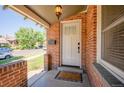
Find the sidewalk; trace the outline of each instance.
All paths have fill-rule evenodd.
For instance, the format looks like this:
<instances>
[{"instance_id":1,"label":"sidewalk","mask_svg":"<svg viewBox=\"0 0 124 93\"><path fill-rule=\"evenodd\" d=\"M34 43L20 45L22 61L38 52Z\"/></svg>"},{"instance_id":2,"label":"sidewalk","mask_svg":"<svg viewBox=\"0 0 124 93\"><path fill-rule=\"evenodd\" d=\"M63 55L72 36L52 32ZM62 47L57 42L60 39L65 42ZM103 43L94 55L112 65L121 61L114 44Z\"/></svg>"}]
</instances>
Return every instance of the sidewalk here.
<instances>
[{"instance_id":1,"label":"sidewalk","mask_svg":"<svg viewBox=\"0 0 124 93\"><path fill-rule=\"evenodd\" d=\"M28 61L30 60L41 56L42 55L35 55L37 56L33 56L25 58L23 59Z\"/></svg>"}]
</instances>

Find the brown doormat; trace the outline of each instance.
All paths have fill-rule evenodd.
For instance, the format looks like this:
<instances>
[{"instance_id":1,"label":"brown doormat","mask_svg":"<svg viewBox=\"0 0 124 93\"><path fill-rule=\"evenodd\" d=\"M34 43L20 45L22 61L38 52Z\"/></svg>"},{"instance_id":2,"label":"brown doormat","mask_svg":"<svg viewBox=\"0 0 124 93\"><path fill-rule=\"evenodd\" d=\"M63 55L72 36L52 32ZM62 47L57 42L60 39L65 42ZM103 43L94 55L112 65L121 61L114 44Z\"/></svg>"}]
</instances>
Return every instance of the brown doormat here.
<instances>
[{"instance_id":1,"label":"brown doormat","mask_svg":"<svg viewBox=\"0 0 124 93\"><path fill-rule=\"evenodd\" d=\"M60 71L56 76L55 78L61 80L63 80L75 82L82 82L82 74L74 72Z\"/></svg>"}]
</instances>

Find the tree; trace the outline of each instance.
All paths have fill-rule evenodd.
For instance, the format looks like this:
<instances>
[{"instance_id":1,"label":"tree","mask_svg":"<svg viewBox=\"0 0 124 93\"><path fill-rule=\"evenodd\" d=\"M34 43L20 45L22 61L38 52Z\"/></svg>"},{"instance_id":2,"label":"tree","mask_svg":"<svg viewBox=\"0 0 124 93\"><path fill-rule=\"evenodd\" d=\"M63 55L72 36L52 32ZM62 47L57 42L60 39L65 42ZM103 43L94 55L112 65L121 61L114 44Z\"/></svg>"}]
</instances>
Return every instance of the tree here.
<instances>
[{"instance_id":1,"label":"tree","mask_svg":"<svg viewBox=\"0 0 124 93\"><path fill-rule=\"evenodd\" d=\"M43 45L43 43L45 40L45 33L41 32L37 32L37 37L36 35L37 39L36 37L37 42L41 45Z\"/></svg>"},{"instance_id":2,"label":"tree","mask_svg":"<svg viewBox=\"0 0 124 93\"><path fill-rule=\"evenodd\" d=\"M36 43L44 44L43 43L45 38L43 37L45 37L43 33L44 32L39 32L34 30L31 28L26 28L22 27L19 29L20 30L16 32L16 36L19 46L20 49L30 49L35 48Z\"/></svg>"}]
</instances>

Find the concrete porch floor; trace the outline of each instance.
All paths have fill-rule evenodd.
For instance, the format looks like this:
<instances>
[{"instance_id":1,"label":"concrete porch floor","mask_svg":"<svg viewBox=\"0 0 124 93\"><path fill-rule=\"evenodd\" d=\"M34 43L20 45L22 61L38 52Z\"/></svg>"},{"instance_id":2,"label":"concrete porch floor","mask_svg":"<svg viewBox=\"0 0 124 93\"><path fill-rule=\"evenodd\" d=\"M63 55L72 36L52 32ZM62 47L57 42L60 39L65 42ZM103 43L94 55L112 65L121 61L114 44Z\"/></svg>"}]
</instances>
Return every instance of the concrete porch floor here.
<instances>
[{"instance_id":1,"label":"concrete porch floor","mask_svg":"<svg viewBox=\"0 0 124 93\"><path fill-rule=\"evenodd\" d=\"M67 81L54 79L56 78L54 77L58 74L59 70L53 70L49 71L42 75L38 74L40 75L40 79L39 77L30 87L90 87L90 84L86 73L83 73L82 78L83 78L83 82L82 83Z\"/></svg>"}]
</instances>

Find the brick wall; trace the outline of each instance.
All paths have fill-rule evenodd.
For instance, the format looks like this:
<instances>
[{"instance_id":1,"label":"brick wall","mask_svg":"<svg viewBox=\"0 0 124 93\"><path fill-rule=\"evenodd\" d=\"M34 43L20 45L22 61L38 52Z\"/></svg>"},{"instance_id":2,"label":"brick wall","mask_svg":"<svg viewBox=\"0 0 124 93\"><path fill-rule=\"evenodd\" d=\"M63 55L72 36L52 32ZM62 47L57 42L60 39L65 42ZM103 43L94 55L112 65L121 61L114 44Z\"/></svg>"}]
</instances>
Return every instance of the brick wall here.
<instances>
[{"instance_id":1,"label":"brick wall","mask_svg":"<svg viewBox=\"0 0 124 93\"><path fill-rule=\"evenodd\" d=\"M89 5L88 9L86 17L87 17L86 28L86 67L88 75L92 85L95 86L109 86L105 80L104 80L99 72L94 66L93 63L96 62L96 45L97 47L96 43L97 45L96 40L96 32L97 22L96 24L97 20L97 15L96 17L97 13L97 6L92 6L94 5L90 6Z\"/></svg>"},{"instance_id":2,"label":"brick wall","mask_svg":"<svg viewBox=\"0 0 124 93\"><path fill-rule=\"evenodd\" d=\"M23 61L19 61L17 62L11 63L4 65L0 65L0 87L16 87L21 86L22 87L27 86L27 62Z\"/></svg>"},{"instance_id":3,"label":"brick wall","mask_svg":"<svg viewBox=\"0 0 124 93\"><path fill-rule=\"evenodd\" d=\"M50 67L48 68L55 69L60 65L60 60L61 62L60 57L60 48L61 50L60 41L60 22L55 22L57 23L52 24L48 30L47 33L47 41L50 39L56 40L56 45L48 45L47 43L47 54L45 56L45 68L47 68L49 62L50 64L49 65ZM72 20L81 19L82 20L82 24L81 22L82 26L82 36L85 36L85 26L84 28L85 24L85 13L78 13L78 14L71 16L63 20L63 21ZM84 67L85 55L85 50L83 49L82 58L82 64ZM84 39L82 40L82 44L85 44ZM52 57L47 57L47 56L51 56ZM81 47L83 48L84 48L85 47ZM49 60L47 59L50 58Z\"/></svg>"},{"instance_id":4,"label":"brick wall","mask_svg":"<svg viewBox=\"0 0 124 93\"><path fill-rule=\"evenodd\" d=\"M105 81L97 70L93 65L94 62L96 62L96 28L97 22L96 24L97 16L96 18L97 12L97 6L93 5L92 5L88 6L88 8L87 13L79 13L68 18L64 19L64 21L66 20L70 20L81 19L82 21L82 65L84 69L85 67L88 74L89 80L90 80L92 85L95 86L109 86L106 81ZM47 60L47 62L45 58L45 63L48 67L48 64L51 64L51 69L54 69L58 67L60 63L60 48L61 50L60 41L60 36L59 21L58 23L52 24L50 28L49 30L48 28L47 34L47 38L49 39L53 39L57 40L57 44L55 45L48 45L47 53L52 57L46 57L44 57L48 59ZM48 58L50 59L49 61Z\"/></svg>"},{"instance_id":5,"label":"brick wall","mask_svg":"<svg viewBox=\"0 0 124 93\"><path fill-rule=\"evenodd\" d=\"M48 45L47 43L47 55L44 56L49 56L44 58L50 58L48 59L49 60L45 59L45 66L46 68L48 62L50 64L48 64L50 69L55 69L59 66L60 60L60 29L59 31L60 27L58 26L60 26L59 22L55 22L57 23L52 24L48 30L47 33L47 41L51 39L56 40L56 44L54 45Z\"/></svg>"}]
</instances>

